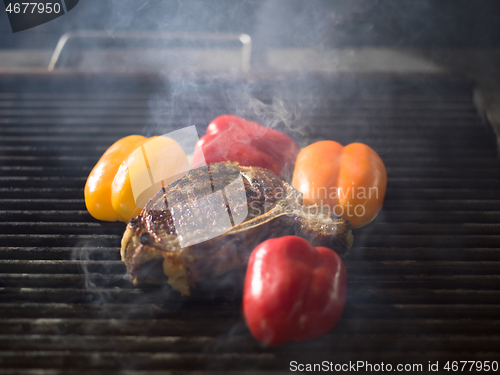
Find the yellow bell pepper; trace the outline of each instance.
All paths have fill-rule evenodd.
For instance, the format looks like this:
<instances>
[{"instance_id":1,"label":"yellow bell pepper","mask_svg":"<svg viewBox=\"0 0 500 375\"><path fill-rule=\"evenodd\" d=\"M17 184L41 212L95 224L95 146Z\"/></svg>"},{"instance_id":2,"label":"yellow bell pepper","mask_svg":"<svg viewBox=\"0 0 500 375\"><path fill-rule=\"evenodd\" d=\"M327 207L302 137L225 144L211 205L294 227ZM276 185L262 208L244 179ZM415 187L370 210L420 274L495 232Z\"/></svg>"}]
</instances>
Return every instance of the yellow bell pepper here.
<instances>
[{"instance_id":1,"label":"yellow bell pepper","mask_svg":"<svg viewBox=\"0 0 500 375\"><path fill-rule=\"evenodd\" d=\"M120 166L113 181L111 196L112 206L116 213L128 221L139 214L152 196L157 193L162 186L166 186L180 177L181 174L187 172L190 167L187 156L179 144L171 138L160 136L151 138L130 154L127 161Z\"/></svg>"},{"instance_id":2,"label":"yellow bell pepper","mask_svg":"<svg viewBox=\"0 0 500 375\"><path fill-rule=\"evenodd\" d=\"M164 136L148 138L137 135L132 135L115 142L102 156L88 177L84 192L86 205L89 212L96 219L107 221L120 221L127 222L132 218L138 215L149 199L163 186L167 185L189 170L189 162L185 153L179 144L172 139Z\"/></svg>"},{"instance_id":3,"label":"yellow bell pepper","mask_svg":"<svg viewBox=\"0 0 500 375\"><path fill-rule=\"evenodd\" d=\"M84 191L85 203L88 211L94 218L105 221L125 221L125 218L121 216L113 209L111 199L111 187L116 174L120 166L129 155L138 147L148 140L146 137L138 135L131 135L119 140L109 147L102 156L92 170L87 180Z\"/></svg>"}]
</instances>

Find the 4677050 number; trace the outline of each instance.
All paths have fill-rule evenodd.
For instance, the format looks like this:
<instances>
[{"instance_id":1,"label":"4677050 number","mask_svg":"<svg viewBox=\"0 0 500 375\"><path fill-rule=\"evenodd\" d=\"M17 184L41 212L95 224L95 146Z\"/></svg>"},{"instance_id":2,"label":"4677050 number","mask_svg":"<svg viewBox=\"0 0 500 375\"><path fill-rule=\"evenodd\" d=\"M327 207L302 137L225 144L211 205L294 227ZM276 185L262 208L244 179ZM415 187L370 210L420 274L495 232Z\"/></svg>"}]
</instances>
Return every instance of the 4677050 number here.
<instances>
[{"instance_id":1,"label":"4677050 number","mask_svg":"<svg viewBox=\"0 0 500 375\"><path fill-rule=\"evenodd\" d=\"M6 12L19 14L20 13L26 14L27 13L38 13L40 14L45 13L49 14L52 13L56 13L56 14L61 12L61 7L60 3L49 3L27 2L21 3L9 3L6 8Z\"/></svg>"}]
</instances>

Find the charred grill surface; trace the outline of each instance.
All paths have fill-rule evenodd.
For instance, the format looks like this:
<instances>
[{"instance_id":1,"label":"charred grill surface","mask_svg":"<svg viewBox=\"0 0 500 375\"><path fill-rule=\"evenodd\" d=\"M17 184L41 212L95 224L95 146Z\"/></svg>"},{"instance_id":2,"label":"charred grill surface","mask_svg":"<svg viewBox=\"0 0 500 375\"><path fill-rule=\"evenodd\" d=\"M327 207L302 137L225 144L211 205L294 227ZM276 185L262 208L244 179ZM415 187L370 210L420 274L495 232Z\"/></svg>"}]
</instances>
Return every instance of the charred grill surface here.
<instances>
[{"instance_id":1,"label":"charred grill surface","mask_svg":"<svg viewBox=\"0 0 500 375\"><path fill-rule=\"evenodd\" d=\"M351 227L348 221L332 214L326 209L315 206L302 206L302 197L300 193L270 172L261 168L240 166L236 163L217 163L191 171L181 179L162 189L154 196L139 216L131 220L125 232L122 242L121 257L129 268L134 285L155 284L166 279L152 272L150 268L162 266L169 283L176 290L186 295L200 281L213 278L231 270L244 267L253 248L265 239L293 234L306 238L317 246L328 246L344 256L352 245ZM214 193L223 191L226 196L224 204L226 212L231 218L232 228L222 235L208 233L209 240L203 240L206 230L201 233L184 233L184 237L191 236L196 240L196 236L201 236L200 242L181 248L172 215L176 215L180 218L177 223L179 229L194 219L202 223L219 214L204 198ZM244 187L244 201L228 206L227 201L237 202L238 190L230 184L240 178ZM234 225L234 219L242 215L247 215L243 222Z\"/></svg>"}]
</instances>

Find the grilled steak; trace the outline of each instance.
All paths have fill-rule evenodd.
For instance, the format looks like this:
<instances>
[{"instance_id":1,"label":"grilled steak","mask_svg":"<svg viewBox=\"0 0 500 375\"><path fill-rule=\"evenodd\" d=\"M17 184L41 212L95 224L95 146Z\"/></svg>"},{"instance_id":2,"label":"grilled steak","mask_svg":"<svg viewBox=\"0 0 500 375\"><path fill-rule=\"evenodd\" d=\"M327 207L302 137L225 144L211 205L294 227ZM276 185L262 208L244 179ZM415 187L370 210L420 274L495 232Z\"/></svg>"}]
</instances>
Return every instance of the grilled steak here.
<instances>
[{"instance_id":1,"label":"grilled steak","mask_svg":"<svg viewBox=\"0 0 500 375\"><path fill-rule=\"evenodd\" d=\"M333 249L343 256L352 246L351 226L348 221L333 214L326 208L302 205L302 194L270 172L261 168L240 166L232 161L213 164L190 171L185 176L159 191L137 217L129 222L122 240L121 257L128 267L134 284L156 284L168 281L173 289L185 295L190 295L190 288L200 281L213 278L236 268L245 266L253 248L266 239L293 234L306 238L316 246L325 246Z\"/></svg>"}]
</instances>

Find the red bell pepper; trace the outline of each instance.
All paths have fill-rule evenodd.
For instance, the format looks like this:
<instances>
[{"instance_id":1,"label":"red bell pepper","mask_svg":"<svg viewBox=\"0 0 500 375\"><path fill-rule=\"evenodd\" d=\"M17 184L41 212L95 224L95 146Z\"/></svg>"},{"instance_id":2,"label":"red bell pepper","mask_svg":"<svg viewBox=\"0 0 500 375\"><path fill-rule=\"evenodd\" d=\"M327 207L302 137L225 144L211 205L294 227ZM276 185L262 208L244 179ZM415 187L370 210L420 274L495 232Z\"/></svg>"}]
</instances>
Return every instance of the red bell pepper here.
<instances>
[{"instance_id":1,"label":"red bell pepper","mask_svg":"<svg viewBox=\"0 0 500 375\"><path fill-rule=\"evenodd\" d=\"M303 341L321 336L334 327L341 317L345 303L346 289L346 272L345 267L339 255L331 249L324 247L315 247L306 240L296 236L286 236L265 241L255 248L250 257L245 280L243 298L243 312L247 325L255 338L266 345L273 345L290 341Z\"/></svg>"},{"instance_id":2,"label":"red bell pepper","mask_svg":"<svg viewBox=\"0 0 500 375\"><path fill-rule=\"evenodd\" d=\"M256 166L266 168L278 176L285 178L292 174L296 156L300 150L299 145L287 135L281 132L244 119L233 115L223 115L214 119L208 126L206 134L200 138L196 146L193 157L193 169L203 165L205 160L207 164L225 161L236 161L245 166Z\"/></svg>"}]
</instances>

